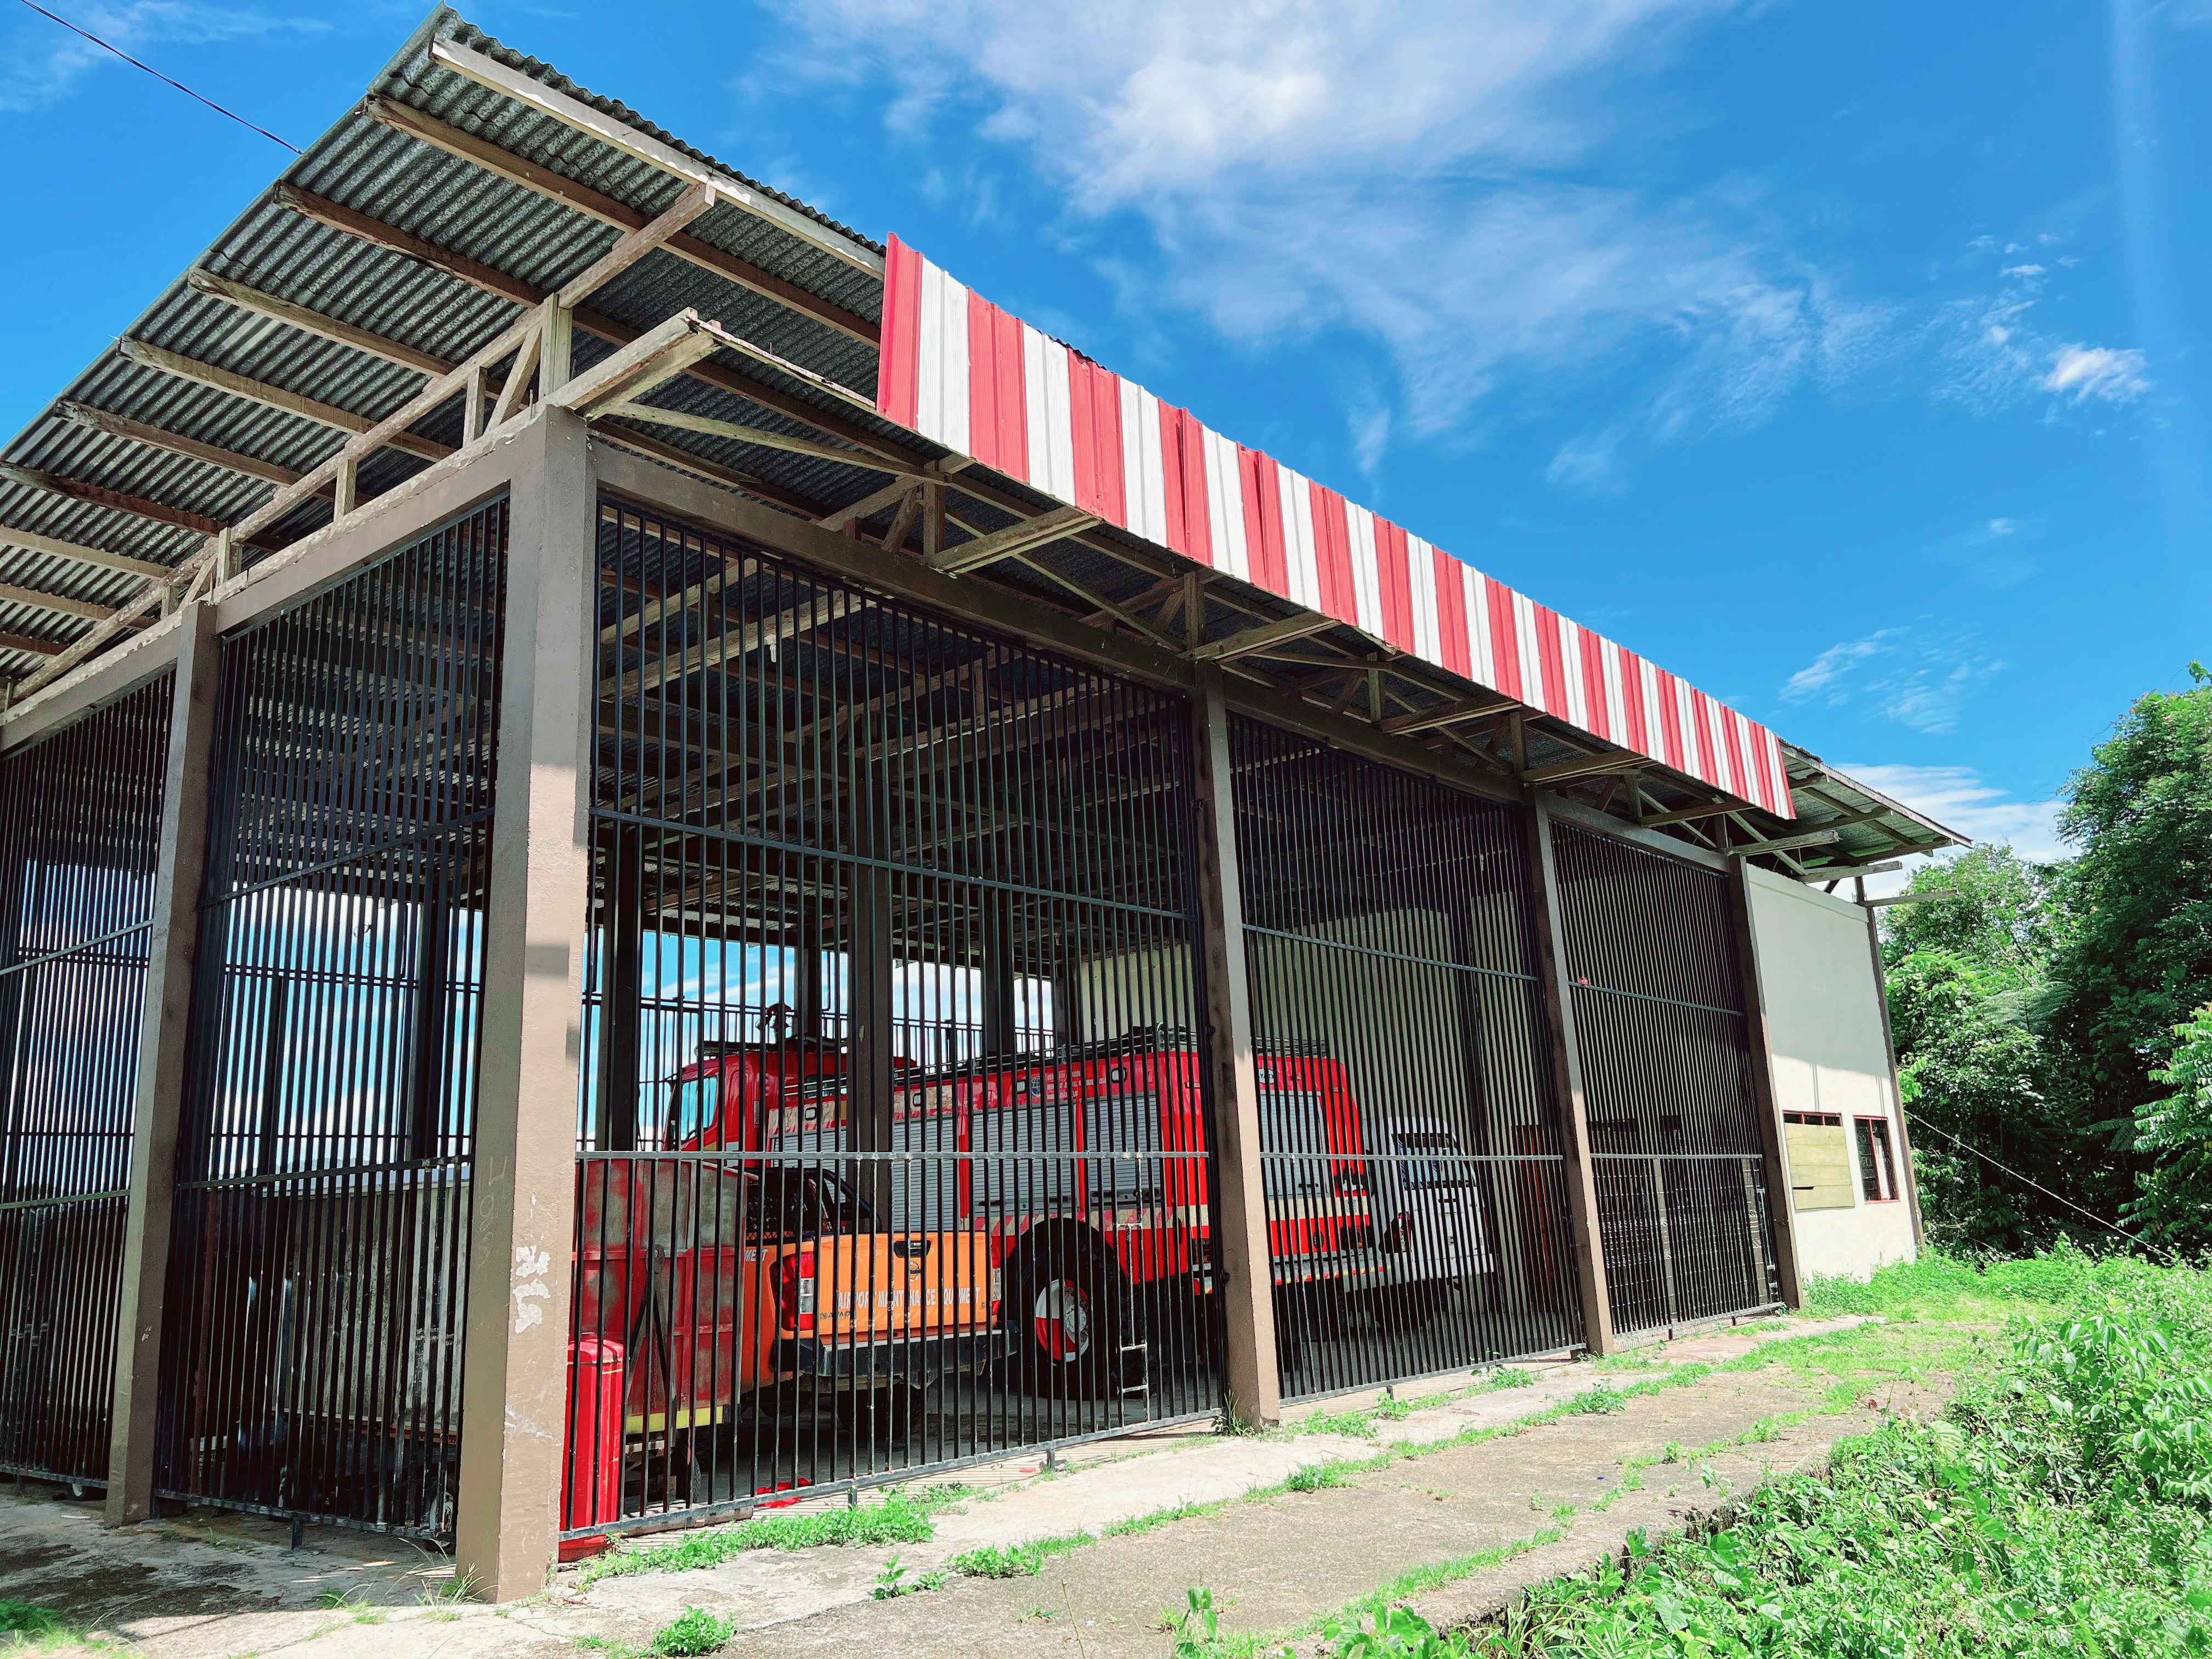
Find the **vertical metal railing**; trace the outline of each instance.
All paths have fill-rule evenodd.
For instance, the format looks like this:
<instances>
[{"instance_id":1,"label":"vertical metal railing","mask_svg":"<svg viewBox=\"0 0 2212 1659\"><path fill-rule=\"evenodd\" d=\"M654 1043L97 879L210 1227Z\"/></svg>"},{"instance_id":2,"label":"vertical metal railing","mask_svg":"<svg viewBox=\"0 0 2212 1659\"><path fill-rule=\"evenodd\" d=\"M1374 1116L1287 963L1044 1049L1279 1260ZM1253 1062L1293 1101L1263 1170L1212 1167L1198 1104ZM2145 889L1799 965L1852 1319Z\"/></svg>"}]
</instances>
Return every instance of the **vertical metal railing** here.
<instances>
[{"instance_id":1,"label":"vertical metal railing","mask_svg":"<svg viewBox=\"0 0 2212 1659\"><path fill-rule=\"evenodd\" d=\"M598 763L593 806L593 926L588 945L567 1531L583 1534L771 1504L1216 1410L1207 1106L1195 1044L1188 713L1182 701L611 501L600 507Z\"/></svg>"},{"instance_id":2,"label":"vertical metal railing","mask_svg":"<svg viewBox=\"0 0 2212 1659\"><path fill-rule=\"evenodd\" d=\"M203 890L191 1055L180 1133L156 1480L163 1496L425 1535L449 1533L459 1447L462 1328L477 1083L483 901L494 792L507 514L504 500L490 503L309 599L258 620L222 641L207 872Z\"/></svg>"},{"instance_id":3,"label":"vertical metal railing","mask_svg":"<svg viewBox=\"0 0 2212 1659\"><path fill-rule=\"evenodd\" d=\"M1526 836L1519 811L1243 718L1231 726L1239 856L1261 1097L1263 1164L1285 1397L1338 1392L1577 1346L1582 1328L1566 1206L1565 1173L1530 917Z\"/></svg>"},{"instance_id":4,"label":"vertical metal railing","mask_svg":"<svg viewBox=\"0 0 2212 1659\"><path fill-rule=\"evenodd\" d=\"M1731 924L1727 877L1562 823L1554 827L1563 939L1583 1078L1600 1220L1615 1329L1626 1336L1770 1307L1778 1302L1769 1196L1745 1009L1747 988Z\"/></svg>"},{"instance_id":5,"label":"vertical metal railing","mask_svg":"<svg viewBox=\"0 0 2212 1659\"><path fill-rule=\"evenodd\" d=\"M168 672L63 730L0 758L0 1469L82 1481L104 1481L107 1474L116 1315L150 921L159 859L173 673Z\"/></svg>"}]
</instances>

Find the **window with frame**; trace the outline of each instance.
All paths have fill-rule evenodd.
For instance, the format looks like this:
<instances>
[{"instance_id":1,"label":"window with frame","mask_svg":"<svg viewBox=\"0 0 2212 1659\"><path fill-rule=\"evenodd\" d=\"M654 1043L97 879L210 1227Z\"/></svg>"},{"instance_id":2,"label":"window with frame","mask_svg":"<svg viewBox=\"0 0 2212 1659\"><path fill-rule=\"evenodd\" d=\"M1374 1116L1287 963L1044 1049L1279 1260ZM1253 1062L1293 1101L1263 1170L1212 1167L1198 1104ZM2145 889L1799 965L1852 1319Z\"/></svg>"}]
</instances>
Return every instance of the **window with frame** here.
<instances>
[{"instance_id":1,"label":"window with frame","mask_svg":"<svg viewBox=\"0 0 2212 1659\"><path fill-rule=\"evenodd\" d=\"M1861 1190L1868 1202L1893 1202L1899 1197L1887 1119L1859 1117L1855 1123Z\"/></svg>"},{"instance_id":2,"label":"window with frame","mask_svg":"<svg viewBox=\"0 0 2212 1659\"><path fill-rule=\"evenodd\" d=\"M1853 1207L1856 1201L1849 1143L1840 1114L1813 1111L1784 1111L1783 1115L1785 1153L1790 1171L1793 1208L1798 1211Z\"/></svg>"}]
</instances>

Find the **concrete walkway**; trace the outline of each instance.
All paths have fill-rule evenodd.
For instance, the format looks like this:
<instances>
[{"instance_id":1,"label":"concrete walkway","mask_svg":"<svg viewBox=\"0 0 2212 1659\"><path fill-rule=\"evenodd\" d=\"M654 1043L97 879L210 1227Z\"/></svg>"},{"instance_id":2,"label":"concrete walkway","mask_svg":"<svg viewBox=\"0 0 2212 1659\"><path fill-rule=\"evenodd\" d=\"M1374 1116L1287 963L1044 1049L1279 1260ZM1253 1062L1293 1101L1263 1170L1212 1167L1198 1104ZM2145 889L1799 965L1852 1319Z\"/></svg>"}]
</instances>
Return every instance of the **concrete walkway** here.
<instances>
[{"instance_id":1,"label":"concrete walkway","mask_svg":"<svg viewBox=\"0 0 2212 1659\"><path fill-rule=\"evenodd\" d=\"M984 1492L939 1516L933 1540L897 1547L748 1553L708 1570L605 1578L580 1592L571 1571L548 1596L500 1609L449 1603L450 1567L410 1547L319 1529L295 1553L274 1523L211 1515L152 1524L120 1537L99 1527L94 1508L33 1496L0 1504L0 1595L38 1601L165 1659L306 1652L321 1657L565 1654L582 1638L641 1646L686 1606L707 1607L737 1625L731 1655L824 1656L892 1643L902 1656L1166 1653L1163 1619L1194 1584L1212 1589L1227 1628L1289 1632L1424 1567L1434 1581L1410 1599L1445 1622L1475 1617L1528 1583L1618 1547L1630 1529L1675 1528L1771 1470L1820 1462L1835 1439L1878 1421L1882 1408L1932 1409L1940 1385L1793 1424L1775 1419L1821 1412L1824 1385L1780 1366L1716 1374L1593 1413L1470 1441L1466 1437L1550 1414L1594 1389L1620 1387L1692 1362L1723 1363L1766 1341L1835 1332L1861 1322L1776 1322L1688 1339L1651 1352L1651 1368L1610 1375L1585 1364L1529 1368L1526 1384L1440 1401L1395 1420L1340 1421L1379 1395L1327 1402L1304 1413L1367 1432L1298 1432L1248 1439L1188 1431L1091 1446L1056 1479L1042 1478L1034 1458L960 1477ZM1006 1547L1081 1533L1097 1540L1050 1559L1038 1575L1001 1580L953 1576L940 1590L878 1602L873 1589L894 1553L912 1578L983 1546ZM1128 1535L1097 1535L1176 1505L1220 1506ZM1294 1474L1336 1461L1330 1484L1311 1492L1273 1492Z\"/></svg>"}]
</instances>

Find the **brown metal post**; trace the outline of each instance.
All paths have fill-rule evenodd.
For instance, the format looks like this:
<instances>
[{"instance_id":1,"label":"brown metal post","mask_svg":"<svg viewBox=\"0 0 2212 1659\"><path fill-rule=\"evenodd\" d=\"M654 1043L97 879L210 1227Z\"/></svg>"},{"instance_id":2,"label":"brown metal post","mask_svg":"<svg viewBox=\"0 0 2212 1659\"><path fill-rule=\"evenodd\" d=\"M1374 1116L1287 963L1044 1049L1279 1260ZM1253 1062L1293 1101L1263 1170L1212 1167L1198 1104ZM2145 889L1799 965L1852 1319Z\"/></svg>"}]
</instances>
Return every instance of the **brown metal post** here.
<instances>
[{"instance_id":1,"label":"brown metal post","mask_svg":"<svg viewBox=\"0 0 2212 1659\"><path fill-rule=\"evenodd\" d=\"M483 936L480 1115L474 1172L456 1553L458 1570L478 1595L501 1601L542 1590L555 1564L565 1442L584 942L589 921L592 670L596 514L586 429L580 417L550 408L521 437L513 489L496 786Z\"/></svg>"},{"instance_id":2,"label":"brown metal post","mask_svg":"<svg viewBox=\"0 0 2212 1659\"><path fill-rule=\"evenodd\" d=\"M1888 1055L1898 1142L1897 1152L1905 1176L1916 1251L1925 1249L1923 1221L1904 1103L1887 996L1886 973L1880 952L1879 911L1865 904L1865 879L1862 877L1855 880L1855 891L1866 916L1875 995L1880 1012L1886 1052Z\"/></svg>"},{"instance_id":3,"label":"brown metal post","mask_svg":"<svg viewBox=\"0 0 2212 1659\"><path fill-rule=\"evenodd\" d=\"M209 785L221 648L213 606L198 602L184 607L176 665L157 873L143 1000L121 1279L118 1293L109 1475L104 1516L112 1525L142 1521L152 1513L155 1433L179 1117L184 1091L199 929L198 914L207 846Z\"/></svg>"},{"instance_id":4,"label":"brown metal post","mask_svg":"<svg viewBox=\"0 0 2212 1659\"><path fill-rule=\"evenodd\" d=\"M1790 1187L1784 1161L1780 1115L1765 1012L1765 985L1752 914L1747 859L1730 859L1729 886L1731 915L1744 990L1747 1048L1767 1179L1768 1202L1780 1296L1793 1310L1803 1306L1803 1291Z\"/></svg>"},{"instance_id":5,"label":"brown metal post","mask_svg":"<svg viewBox=\"0 0 2212 1659\"><path fill-rule=\"evenodd\" d=\"M1533 793L1528 812L1532 908L1535 927L1539 970L1550 1033L1555 1094L1559 1101L1570 1222L1583 1310L1585 1345L1594 1355L1610 1354L1616 1347L1587 1121L1586 1103L1563 938L1559 923L1559 891L1551 815L1544 794Z\"/></svg>"},{"instance_id":6,"label":"brown metal post","mask_svg":"<svg viewBox=\"0 0 2212 1659\"><path fill-rule=\"evenodd\" d=\"M1206 1044L1212 1096L1215 1180L1209 1206L1222 1281L1218 1287L1225 1333L1224 1405L1232 1419L1247 1426L1272 1427L1281 1420L1281 1395L1275 1333L1256 1074L1242 904L1227 714L1218 668L1200 672L1194 696L1196 879L1205 998Z\"/></svg>"}]
</instances>

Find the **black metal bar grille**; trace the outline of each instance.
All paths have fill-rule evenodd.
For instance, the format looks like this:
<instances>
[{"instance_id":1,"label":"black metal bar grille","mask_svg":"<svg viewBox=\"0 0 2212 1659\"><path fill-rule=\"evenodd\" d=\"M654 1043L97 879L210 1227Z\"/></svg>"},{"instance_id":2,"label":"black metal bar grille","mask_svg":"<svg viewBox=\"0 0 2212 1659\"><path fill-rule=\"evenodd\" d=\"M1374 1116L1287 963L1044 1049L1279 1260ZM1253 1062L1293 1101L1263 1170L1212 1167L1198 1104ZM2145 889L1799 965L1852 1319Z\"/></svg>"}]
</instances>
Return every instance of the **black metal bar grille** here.
<instances>
[{"instance_id":1,"label":"black metal bar grille","mask_svg":"<svg viewBox=\"0 0 2212 1659\"><path fill-rule=\"evenodd\" d=\"M504 500L488 504L322 593L222 640L191 1055L180 1131L157 1480L163 1495L434 1537L450 1533L459 1451L462 1330L479 1053L482 919L494 793L507 514Z\"/></svg>"},{"instance_id":2,"label":"black metal bar grille","mask_svg":"<svg viewBox=\"0 0 2212 1659\"><path fill-rule=\"evenodd\" d=\"M1239 864L1259 1078L1263 1167L1285 1395L1329 1394L1578 1346L1583 1328L1567 1214L1562 1146L1532 925L1526 827L1521 811L1245 719L1231 726Z\"/></svg>"},{"instance_id":3,"label":"black metal bar grille","mask_svg":"<svg viewBox=\"0 0 2212 1659\"><path fill-rule=\"evenodd\" d=\"M775 1503L1216 1410L1207 1101L1196 1048L1188 711L1182 702L610 501L601 506L592 934L589 938L567 1531L584 1534Z\"/></svg>"},{"instance_id":4,"label":"black metal bar grille","mask_svg":"<svg viewBox=\"0 0 2212 1659\"><path fill-rule=\"evenodd\" d=\"M1564 942L1580 1056L1613 1325L1626 1335L1768 1307L1778 1301L1764 1152L1745 1014L1745 986L1730 921L1727 878L1560 823L1553 829Z\"/></svg>"},{"instance_id":5,"label":"black metal bar grille","mask_svg":"<svg viewBox=\"0 0 2212 1659\"><path fill-rule=\"evenodd\" d=\"M108 1467L115 1322L151 916L160 853L173 673L167 672L67 728L0 759L0 1470L104 1482Z\"/></svg>"}]
</instances>

